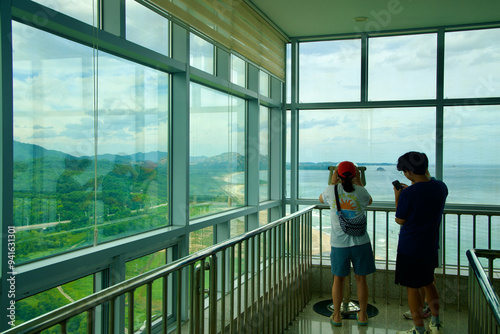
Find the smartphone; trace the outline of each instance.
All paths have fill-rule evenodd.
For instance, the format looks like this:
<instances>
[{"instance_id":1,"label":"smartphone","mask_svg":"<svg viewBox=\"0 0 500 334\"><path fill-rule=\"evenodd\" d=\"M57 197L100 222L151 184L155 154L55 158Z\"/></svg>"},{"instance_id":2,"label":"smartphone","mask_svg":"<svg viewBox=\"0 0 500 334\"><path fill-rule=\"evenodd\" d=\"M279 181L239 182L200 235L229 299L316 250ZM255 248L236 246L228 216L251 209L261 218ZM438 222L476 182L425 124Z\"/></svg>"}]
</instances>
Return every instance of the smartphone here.
<instances>
[{"instance_id":1,"label":"smartphone","mask_svg":"<svg viewBox=\"0 0 500 334\"><path fill-rule=\"evenodd\" d=\"M396 180L392 182L393 185L396 189L397 190L403 189L403 187L399 181L397 180Z\"/></svg>"}]
</instances>

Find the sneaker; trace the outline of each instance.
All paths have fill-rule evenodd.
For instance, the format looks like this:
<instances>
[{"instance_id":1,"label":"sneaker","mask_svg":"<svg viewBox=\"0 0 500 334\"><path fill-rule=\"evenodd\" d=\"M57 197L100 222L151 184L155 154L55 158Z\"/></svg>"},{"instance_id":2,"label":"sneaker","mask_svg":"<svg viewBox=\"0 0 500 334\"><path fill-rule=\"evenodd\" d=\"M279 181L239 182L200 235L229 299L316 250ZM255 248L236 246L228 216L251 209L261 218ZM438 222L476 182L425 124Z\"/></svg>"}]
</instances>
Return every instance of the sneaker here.
<instances>
[{"instance_id":1,"label":"sneaker","mask_svg":"<svg viewBox=\"0 0 500 334\"><path fill-rule=\"evenodd\" d=\"M431 315L431 311L429 307L427 306L425 306L423 310L423 319L426 319L430 317ZM410 309L403 314L406 319L412 320L413 319Z\"/></svg>"},{"instance_id":2,"label":"sneaker","mask_svg":"<svg viewBox=\"0 0 500 334\"><path fill-rule=\"evenodd\" d=\"M439 324L432 323L432 321L429 325L429 329L432 334L439 334L444 333L443 325L441 321Z\"/></svg>"},{"instance_id":3,"label":"sneaker","mask_svg":"<svg viewBox=\"0 0 500 334\"><path fill-rule=\"evenodd\" d=\"M406 331L398 331L397 334L419 334L417 330L415 329L415 325L414 327ZM424 334L430 334L432 333L427 330L426 331L425 329Z\"/></svg>"}]
</instances>

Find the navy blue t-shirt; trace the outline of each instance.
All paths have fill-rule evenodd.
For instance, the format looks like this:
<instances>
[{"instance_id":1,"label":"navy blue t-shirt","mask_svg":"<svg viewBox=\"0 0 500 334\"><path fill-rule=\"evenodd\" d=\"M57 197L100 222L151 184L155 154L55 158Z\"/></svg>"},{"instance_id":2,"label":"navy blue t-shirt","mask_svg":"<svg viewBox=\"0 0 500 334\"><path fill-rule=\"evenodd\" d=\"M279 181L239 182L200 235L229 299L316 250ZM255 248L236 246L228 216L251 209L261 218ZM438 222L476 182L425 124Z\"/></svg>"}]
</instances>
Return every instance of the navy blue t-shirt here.
<instances>
[{"instance_id":1,"label":"navy blue t-shirt","mask_svg":"<svg viewBox=\"0 0 500 334\"><path fill-rule=\"evenodd\" d=\"M436 180L433 178L427 182L418 182L402 190L396 211L396 217L407 221L402 226L400 232L397 253L413 256L426 256L436 254L439 247L439 227L441 222L445 201L448 194L447 186L441 181Z\"/></svg>"}]
</instances>

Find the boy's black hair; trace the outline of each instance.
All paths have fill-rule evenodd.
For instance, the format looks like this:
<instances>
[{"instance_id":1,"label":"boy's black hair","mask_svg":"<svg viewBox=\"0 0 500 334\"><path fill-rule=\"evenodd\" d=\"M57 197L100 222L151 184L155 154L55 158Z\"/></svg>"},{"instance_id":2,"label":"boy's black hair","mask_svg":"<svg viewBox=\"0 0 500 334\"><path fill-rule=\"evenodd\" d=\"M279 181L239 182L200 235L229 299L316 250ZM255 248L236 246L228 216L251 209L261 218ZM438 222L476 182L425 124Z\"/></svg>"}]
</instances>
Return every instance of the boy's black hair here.
<instances>
[{"instance_id":1,"label":"boy's black hair","mask_svg":"<svg viewBox=\"0 0 500 334\"><path fill-rule=\"evenodd\" d=\"M416 174L421 175L425 175L428 168L428 159L425 153L416 152L412 151L406 153L399 158L397 164L397 171L410 171Z\"/></svg>"}]
</instances>

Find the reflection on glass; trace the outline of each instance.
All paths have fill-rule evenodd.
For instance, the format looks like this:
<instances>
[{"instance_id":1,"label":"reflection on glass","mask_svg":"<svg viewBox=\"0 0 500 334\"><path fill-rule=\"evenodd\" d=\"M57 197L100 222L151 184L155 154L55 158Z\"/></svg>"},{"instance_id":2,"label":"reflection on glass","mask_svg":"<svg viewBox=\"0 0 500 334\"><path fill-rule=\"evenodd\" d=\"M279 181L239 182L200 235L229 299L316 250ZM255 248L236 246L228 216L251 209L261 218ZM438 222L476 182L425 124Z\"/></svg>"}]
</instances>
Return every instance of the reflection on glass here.
<instances>
[{"instance_id":1,"label":"reflection on glass","mask_svg":"<svg viewBox=\"0 0 500 334\"><path fill-rule=\"evenodd\" d=\"M344 160L348 160L367 167L366 174L366 187L374 201L392 201L394 196L391 181L402 177L396 169L397 158L408 151L414 150L424 152L428 155L431 164L430 172L435 173L435 108L412 108L356 109L348 110L311 110L299 112L299 198L317 199L327 185L329 173L328 166L335 165Z\"/></svg>"},{"instance_id":2,"label":"reflection on glass","mask_svg":"<svg viewBox=\"0 0 500 334\"><path fill-rule=\"evenodd\" d=\"M205 228L194 231L189 234L189 254L192 254L211 246L214 244L213 225Z\"/></svg>"},{"instance_id":3,"label":"reflection on glass","mask_svg":"<svg viewBox=\"0 0 500 334\"><path fill-rule=\"evenodd\" d=\"M190 169L189 173L190 217L194 217L218 212L245 205L246 156L245 151L246 104L244 100L229 95L191 82L190 129Z\"/></svg>"},{"instance_id":4,"label":"reflection on glass","mask_svg":"<svg viewBox=\"0 0 500 334\"><path fill-rule=\"evenodd\" d=\"M259 224L260 226L265 225L269 223L269 210L262 210L260 211L259 212Z\"/></svg>"},{"instance_id":5,"label":"reflection on glass","mask_svg":"<svg viewBox=\"0 0 500 334\"><path fill-rule=\"evenodd\" d=\"M134 0L126 0L126 38L131 41L145 47L165 55L168 55L169 35L169 23L167 19L142 5Z\"/></svg>"},{"instance_id":6,"label":"reflection on glass","mask_svg":"<svg viewBox=\"0 0 500 334\"><path fill-rule=\"evenodd\" d=\"M242 59L238 57L233 54L231 54L231 82L240 86L245 87L246 87L246 62Z\"/></svg>"},{"instance_id":7,"label":"reflection on glass","mask_svg":"<svg viewBox=\"0 0 500 334\"><path fill-rule=\"evenodd\" d=\"M264 96L269 97L270 94L269 89L269 85L270 75L265 72L261 70L260 72L259 70L259 93Z\"/></svg>"},{"instance_id":8,"label":"reflection on glass","mask_svg":"<svg viewBox=\"0 0 500 334\"><path fill-rule=\"evenodd\" d=\"M127 262L125 268L126 272L125 279L127 280L164 265L167 263L166 250L162 250L155 253L147 255L132 261ZM134 292L134 329L139 330L144 325L146 318L146 307L147 287L143 286L138 288ZM152 287L152 303L151 316L153 321L162 317L163 281L164 280L160 279L153 282ZM128 308L130 306L128 293L126 296L125 328L128 328L128 323L129 319L128 314ZM169 276L169 290L166 296L172 296L172 280ZM172 261L171 255L171 251L169 248L169 261ZM170 314L172 309L170 306L168 309ZM171 307L172 305L171 299L169 303Z\"/></svg>"},{"instance_id":9,"label":"reflection on glass","mask_svg":"<svg viewBox=\"0 0 500 334\"><path fill-rule=\"evenodd\" d=\"M80 299L86 297L94 292L93 281L93 274L54 288L31 296L16 302L16 315L15 322L16 326L57 309ZM81 314L71 318L66 324L67 333L71 333L78 334L86 331L87 325L87 318L85 314ZM60 332L60 326L54 326L54 333ZM48 332L52 330L47 330L42 333Z\"/></svg>"},{"instance_id":10,"label":"reflection on glass","mask_svg":"<svg viewBox=\"0 0 500 334\"><path fill-rule=\"evenodd\" d=\"M443 135L444 141L444 163L443 180L447 185L449 189L448 203L474 204L497 205L500 194L500 181L497 176L500 172L500 147L498 143L500 139L500 111L498 106L458 106L445 108L444 119L444 131Z\"/></svg>"},{"instance_id":11,"label":"reflection on glass","mask_svg":"<svg viewBox=\"0 0 500 334\"><path fill-rule=\"evenodd\" d=\"M469 31L447 32L445 36L444 93L444 98L465 98L498 97L500 94L500 63L497 55L500 54L500 47L497 42L500 38L500 28L489 29Z\"/></svg>"},{"instance_id":12,"label":"reflection on glass","mask_svg":"<svg viewBox=\"0 0 500 334\"><path fill-rule=\"evenodd\" d=\"M422 34L415 35L381 37L371 38L369 44L369 69L368 96L369 100L383 100L428 99L436 98L437 34Z\"/></svg>"},{"instance_id":13,"label":"reflection on glass","mask_svg":"<svg viewBox=\"0 0 500 334\"><path fill-rule=\"evenodd\" d=\"M92 245L94 241L94 228L99 230L97 243L167 225L168 195L167 173L168 121L168 75L100 52L99 87L99 111L94 113L92 49L47 33L13 22L14 114L14 224L18 231L17 259L19 263ZM96 152L95 132L97 128L98 143ZM24 45L30 45L39 52L34 52Z\"/></svg>"},{"instance_id":14,"label":"reflection on glass","mask_svg":"<svg viewBox=\"0 0 500 334\"><path fill-rule=\"evenodd\" d=\"M192 33L190 35L190 65L201 70L214 75L214 47L211 43Z\"/></svg>"},{"instance_id":15,"label":"reflection on glass","mask_svg":"<svg viewBox=\"0 0 500 334\"><path fill-rule=\"evenodd\" d=\"M241 218L234 219L230 221L230 238L232 238L240 235L245 233L245 221L243 217Z\"/></svg>"},{"instance_id":16,"label":"reflection on glass","mask_svg":"<svg viewBox=\"0 0 500 334\"><path fill-rule=\"evenodd\" d=\"M270 176L269 151L269 147L270 141L269 137L270 133L269 126L270 128L269 116L270 118L269 109L260 105L260 111L259 144L260 148L259 161L259 201L265 201L270 199L270 194L269 196L270 189L269 185L270 181L269 174Z\"/></svg>"},{"instance_id":17,"label":"reflection on glass","mask_svg":"<svg viewBox=\"0 0 500 334\"><path fill-rule=\"evenodd\" d=\"M65 14L79 20L91 25L97 25L98 20L97 18L98 4L98 0L33 0L36 2L41 4L54 10ZM93 16L93 12L95 14L94 19Z\"/></svg>"},{"instance_id":18,"label":"reflection on glass","mask_svg":"<svg viewBox=\"0 0 500 334\"><path fill-rule=\"evenodd\" d=\"M361 83L361 39L353 40L328 41L314 42L304 42L299 44L299 102L303 103L308 102L333 102L360 101Z\"/></svg>"}]
</instances>

